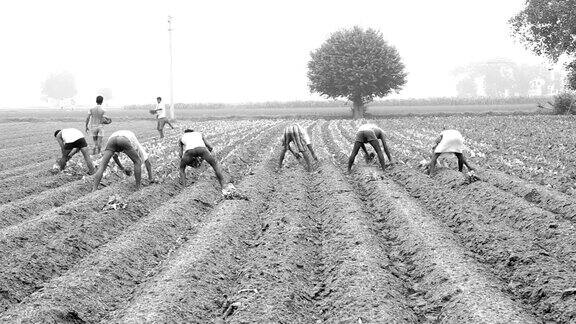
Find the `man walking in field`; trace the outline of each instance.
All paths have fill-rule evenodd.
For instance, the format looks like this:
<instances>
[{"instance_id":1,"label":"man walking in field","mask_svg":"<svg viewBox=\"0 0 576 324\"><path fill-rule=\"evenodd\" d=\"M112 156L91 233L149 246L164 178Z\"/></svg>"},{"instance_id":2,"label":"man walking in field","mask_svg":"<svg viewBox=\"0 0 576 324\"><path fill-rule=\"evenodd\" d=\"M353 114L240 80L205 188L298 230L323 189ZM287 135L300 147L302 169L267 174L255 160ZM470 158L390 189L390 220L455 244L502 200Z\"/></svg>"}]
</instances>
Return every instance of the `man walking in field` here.
<instances>
[{"instance_id":1,"label":"man walking in field","mask_svg":"<svg viewBox=\"0 0 576 324\"><path fill-rule=\"evenodd\" d=\"M471 172L475 169L470 166L462 152L464 148L464 139L460 132L452 129L453 130L446 130L442 131L435 141L435 145L433 147L433 151L430 162L428 166L428 170L430 175L434 175L436 170L436 166L437 160L440 155L444 153L454 153L458 160L458 168L460 172L463 172L463 166L465 165Z\"/></svg>"},{"instance_id":2,"label":"man walking in field","mask_svg":"<svg viewBox=\"0 0 576 324\"><path fill-rule=\"evenodd\" d=\"M124 152L134 164L134 174L136 182L136 190L139 190L141 185L141 166L144 162L150 183L154 183L156 182L153 177L151 164L148 158L149 157L143 146L139 142L133 132L126 130L120 130L111 134L107 142L98 170L96 171L93 188L93 191L97 190L104 172L106 169L111 158L113 158L115 162L124 173L129 176L132 173L122 165L118 157L117 153Z\"/></svg>"},{"instance_id":3,"label":"man walking in field","mask_svg":"<svg viewBox=\"0 0 576 324\"><path fill-rule=\"evenodd\" d=\"M351 172L351 168L354 162L360 148L364 151L366 162L368 163L374 155L369 155L365 146L365 143L369 143L374 149L378 157L382 169L384 170L386 166L383 154L378 140L381 140L384 152L388 158L389 164L393 163L391 155L385 139L383 130L375 124L365 124L360 126L357 132L352 152L348 162L348 172Z\"/></svg>"},{"instance_id":4,"label":"man walking in field","mask_svg":"<svg viewBox=\"0 0 576 324\"><path fill-rule=\"evenodd\" d=\"M172 128L170 129L174 129L174 128L166 116L166 114L165 105L161 103L162 99L161 97L157 97L157 102L156 109L154 109L154 112L157 116L157 129L159 132L160 138L164 138L164 131L163 131L165 124L167 124Z\"/></svg>"},{"instance_id":5,"label":"man walking in field","mask_svg":"<svg viewBox=\"0 0 576 324\"><path fill-rule=\"evenodd\" d=\"M311 166L310 159L308 155L308 149L316 162L318 159L312 146L310 138L305 130L299 125L299 124L295 123L290 125L285 128L284 134L281 140L283 147L280 156L279 164L278 169L280 170L282 167L285 154L288 150L294 155L298 161L301 157L299 153L300 151L306 163L308 172L311 172ZM298 152L295 151L289 143L293 143Z\"/></svg>"},{"instance_id":6,"label":"man walking in field","mask_svg":"<svg viewBox=\"0 0 576 324\"><path fill-rule=\"evenodd\" d=\"M54 136L59 144L61 149L62 156L57 161L57 165L60 171L63 171L68 161L79 151L83 154L84 159L88 168L88 174L94 174L94 167L89 154L86 141L84 135L80 130L73 128L67 128L55 131Z\"/></svg>"},{"instance_id":7,"label":"man walking in field","mask_svg":"<svg viewBox=\"0 0 576 324\"><path fill-rule=\"evenodd\" d=\"M92 154L97 154L101 153L102 140L103 136L104 114L105 112L102 107L103 100L103 96L97 96L96 100L97 106L90 109L89 113L86 119L86 123L85 127L86 129L86 133L91 135L94 143L93 151Z\"/></svg>"},{"instance_id":8,"label":"man walking in field","mask_svg":"<svg viewBox=\"0 0 576 324\"><path fill-rule=\"evenodd\" d=\"M186 186L186 175L185 170L187 166L199 168L203 160L207 161L213 169L221 187L223 194L227 195L232 188L233 190L233 185L229 184L225 188L224 179L219 164L211 154L213 147L207 142L202 133L191 129L186 129L179 141L179 150L180 164L179 168L180 182L182 186Z\"/></svg>"}]
</instances>

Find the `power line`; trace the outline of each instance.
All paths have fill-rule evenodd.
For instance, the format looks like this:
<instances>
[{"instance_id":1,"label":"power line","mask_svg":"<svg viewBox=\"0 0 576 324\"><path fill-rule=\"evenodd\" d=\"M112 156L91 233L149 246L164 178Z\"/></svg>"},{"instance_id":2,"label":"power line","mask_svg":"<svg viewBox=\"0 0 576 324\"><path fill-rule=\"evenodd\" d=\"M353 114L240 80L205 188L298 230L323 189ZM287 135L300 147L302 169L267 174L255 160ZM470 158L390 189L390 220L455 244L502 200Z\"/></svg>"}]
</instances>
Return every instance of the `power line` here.
<instances>
[{"instance_id":1,"label":"power line","mask_svg":"<svg viewBox=\"0 0 576 324\"><path fill-rule=\"evenodd\" d=\"M172 29L171 25L173 17L169 15L168 18L168 26L169 40L170 62L170 119L174 120L174 106L173 87L173 60L172 39Z\"/></svg>"}]
</instances>

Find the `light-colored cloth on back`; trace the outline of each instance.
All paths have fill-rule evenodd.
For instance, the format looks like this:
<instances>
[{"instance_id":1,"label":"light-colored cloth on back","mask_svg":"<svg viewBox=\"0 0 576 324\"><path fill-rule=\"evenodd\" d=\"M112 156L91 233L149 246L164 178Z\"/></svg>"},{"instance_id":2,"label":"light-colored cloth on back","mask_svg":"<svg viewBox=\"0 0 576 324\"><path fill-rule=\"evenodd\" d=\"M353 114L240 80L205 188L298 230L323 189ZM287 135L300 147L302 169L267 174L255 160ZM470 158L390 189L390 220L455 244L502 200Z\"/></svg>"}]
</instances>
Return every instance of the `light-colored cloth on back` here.
<instances>
[{"instance_id":1,"label":"light-colored cloth on back","mask_svg":"<svg viewBox=\"0 0 576 324\"><path fill-rule=\"evenodd\" d=\"M199 147L206 147L204 142L202 133L200 132L187 132L189 133L184 133L181 138L180 141L183 145L183 151L185 152L188 150L193 149Z\"/></svg>"},{"instance_id":2,"label":"light-colored cloth on back","mask_svg":"<svg viewBox=\"0 0 576 324\"><path fill-rule=\"evenodd\" d=\"M434 151L436 153L462 153L464 146L464 139L460 132L456 130L445 130L441 132L442 138L440 142L436 147Z\"/></svg>"},{"instance_id":3,"label":"light-colored cloth on back","mask_svg":"<svg viewBox=\"0 0 576 324\"><path fill-rule=\"evenodd\" d=\"M144 161L148 160L149 156L144 148L139 142L134 133L128 130L120 130L111 134L108 140L109 140L114 137L122 137L126 138L130 141L132 148L136 150L140 158L142 163L144 163Z\"/></svg>"},{"instance_id":4,"label":"light-colored cloth on back","mask_svg":"<svg viewBox=\"0 0 576 324\"><path fill-rule=\"evenodd\" d=\"M65 144L74 142L81 138L84 138L84 134L79 130L74 128L67 128L61 130L61 135L62 139Z\"/></svg>"},{"instance_id":5,"label":"light-colored cloth on back","mask_svg":"<svg viewBox=\"0 0 576 324\"><path fill-rule=\"evenodd\" d=\"M156 107L157 111L157 117L158 119L162 118L166 118L166 116L165 105L162 103L158 103Z\"/></svg>"}]
</instances>

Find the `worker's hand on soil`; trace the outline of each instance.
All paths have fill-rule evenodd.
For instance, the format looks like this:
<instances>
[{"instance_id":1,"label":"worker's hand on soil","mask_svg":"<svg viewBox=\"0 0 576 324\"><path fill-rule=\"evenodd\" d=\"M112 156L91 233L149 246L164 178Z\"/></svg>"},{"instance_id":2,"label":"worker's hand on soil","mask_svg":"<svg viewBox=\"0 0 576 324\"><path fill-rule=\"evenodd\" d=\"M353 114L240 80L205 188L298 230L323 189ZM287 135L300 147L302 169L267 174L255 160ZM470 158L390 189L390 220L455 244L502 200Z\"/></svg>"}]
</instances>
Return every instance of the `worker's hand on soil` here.
<instances>
[{"instance_id":1,"label":"worker's hand on soil","mask_svg":"<svg viewBox=\"0 0 576 324\"><path fill-rule=\"evenodd\" d=\"M365 156L366 162L367 163L369 163L373 161L375 157L375 154L372 152L370 153L369 154Z\"/></svg>"}]
</instances>

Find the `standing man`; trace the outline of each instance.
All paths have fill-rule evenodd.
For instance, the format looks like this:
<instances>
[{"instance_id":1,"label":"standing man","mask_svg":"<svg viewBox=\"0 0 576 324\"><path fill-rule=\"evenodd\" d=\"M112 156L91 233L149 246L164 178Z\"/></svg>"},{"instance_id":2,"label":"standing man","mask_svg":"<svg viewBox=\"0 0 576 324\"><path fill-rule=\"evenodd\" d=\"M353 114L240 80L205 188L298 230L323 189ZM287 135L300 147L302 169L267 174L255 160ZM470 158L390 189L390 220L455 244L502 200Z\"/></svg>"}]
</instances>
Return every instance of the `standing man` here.
<instances>
[{"instance_id":1,"label":"standing man","mask_svg":"<svg viewBox=\"0 0 576 324\"><path fill-rule=\"evenodd\" d=\"M381 140L384 151L388 159L390 165L393 163L391 155L385 139L383 130L375 124L365 124L360 126L357 132L352 152L348 162L348 172L351 172L351 168L354 162L360 148L364 151L366 161L369 162L371 156L368 153L365 146L365 143L369 143L375 150L382 168L384 170L386 166L383 154L378 140Z\"/></svg>"},{"instance_id":2,"label":"standing man","mask_svg":"<svg viewBox=\"0 0 576 324\"><path fill-rule=\"evenodd\" d=\"M165 107L161 102L162 98L161 97L157 97L157 105L155 110L153 111L156 113L157 117L157 130L159 131L160 137L160 138L164 138L164 133L163 129L166 123L167 124L173 129L175 129L174 128L166 116L166 112Z\"/></svg>"},{"instance_id":3,"label":"standing man","mask_svg":"<svg viewBox=\"0 0 576 324\"><path fill-rule=\"evenodd\" d=\"M101 153L102 140L103 136L103 126L104 114L105 112L102 107L103 100L103 96L97 96L96 100L97 106L90 109L89 113L86 119L86 124L85 126L87 134L91 134L94 144L93 150L92 154L97 154Z\"/></svg>"},{"instance_id":4,"label":"standing man","mask_svg":"<svg viewBox=\"0 0 576 324\"><path fill-rule=\"evenodd\" d=\"M118 157L118 152L124 152L131 160L134 164L134 174L136 182L136 190L140 190L141 180L141 166L144 162L147 170L150 183L155 183L152 173L151 163L149 161L147 152L139 142L133 132L126 130L120 130L111 134L107 142L98 170L96 171L93 188L93 191L97 190L104 172L107 167L109 162L112 157L118 166L126 175L130 176L131 172L122 165Z\"/></svg>"},{"instance_id":5,"label":"standing man","mask_svg":"<svg viewBox=\"0 0 576 324\"><path fill-rule=\"evenodd\" d=\"M308 172L311 172L311 165L309 156L307 151L309 150L313 158L317 161L319 161L312 146L310 138L305 130L304 130L299 124L295 123L290 125L285 128L284 134L281 140L283 147L280 157L278 169L281 170L285 154L288 150L294 155L297 160L301 158L299 153L294 150L290 145L290 143L294 143L298 151L302 153L303 156L306 163Z\"/></svg>"},{"instance_id":6,"label":"standing man","mask_svg":"<svg viewBox=\"0 0 576 324\"><path fill-rule=\"evenodd\" d=\"M186 186L186 179L185 168L189 166L197 168L201 165L202 160L206 160L213 169L221 187L222 192L226 194L228 188L224 184L224 178L218 163L211 153L213 148L205 139L202 133L187 128L179 141L179 149L180 165L179 169L181 185Z\"/></svg>"},{"instance_id":7,"label":"standing man","mask_svg":"<svg viewBox=\"0 0 576 324\"><path fill-rule=\"evenodd\" d=\"M59 144L61 149L62 157L56 161L61 172L64 169L69 159L79 151L83 154L88 170L89 175L94 173L94 167L87 148L87 143L83 134L80 130L73 128L67 128L65 129L57 130L54 132L54 136Z\"/></svg>"},{"instance_id":8,"label":"standing man","mask_svg":"<svg viewBox=\"0 0 576 324\"><path fill-rule=\"evenodd\" d=\"M433 152L431 158L428 168L430 175L434 175L436 170L436 163L439 156L444 153L454 153L458 160L458 170L462 173L464 164L471 172L475 169L470 166L462 152L464 148L464 139L460 132L452 129L453 130L446 130L442 131L435 141L435 144L432 149Z\"/></svg>"}]
</instances>

